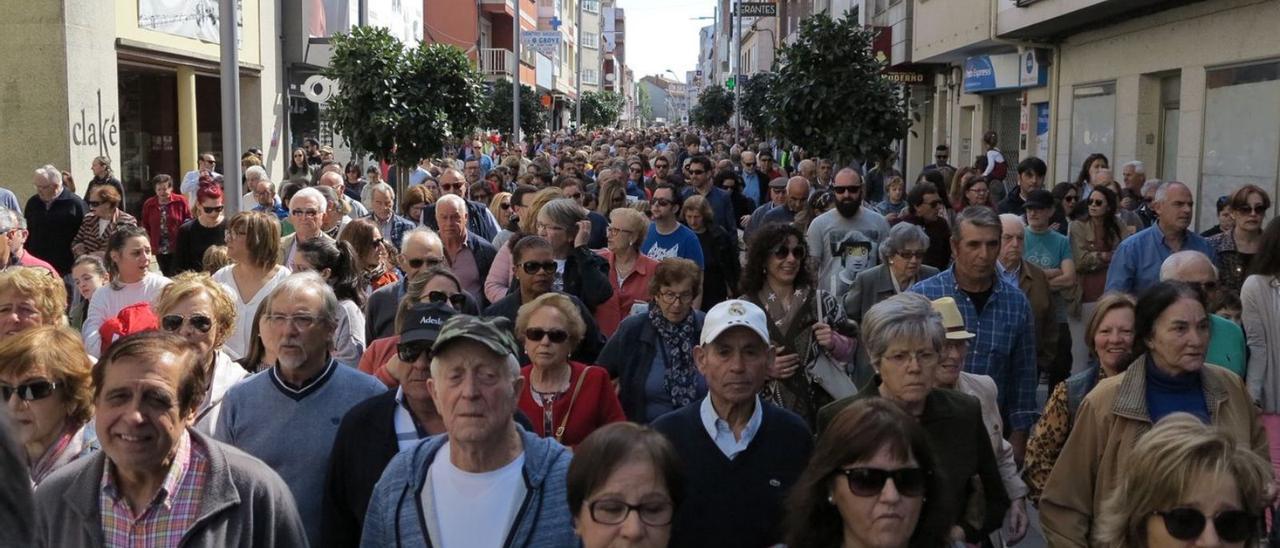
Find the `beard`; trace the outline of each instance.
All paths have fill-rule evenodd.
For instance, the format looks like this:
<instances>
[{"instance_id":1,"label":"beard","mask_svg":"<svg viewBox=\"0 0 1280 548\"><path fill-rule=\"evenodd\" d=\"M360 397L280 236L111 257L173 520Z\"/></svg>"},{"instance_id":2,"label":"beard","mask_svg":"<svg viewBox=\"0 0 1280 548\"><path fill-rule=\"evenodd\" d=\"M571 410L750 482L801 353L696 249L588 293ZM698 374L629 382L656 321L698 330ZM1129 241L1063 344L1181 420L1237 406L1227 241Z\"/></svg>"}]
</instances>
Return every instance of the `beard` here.
<instances>
[{"instance_id":1,"label":"beard","mask_svg":"<svg viewBox=\"0 0 1280 548\"><path fill-rule=\"evenodd\" d=\"M855 216L860 211L861 205L858 200L841 199L836 201L835 206L840 215L847 218Z\"/></svg>"}]
</instances>

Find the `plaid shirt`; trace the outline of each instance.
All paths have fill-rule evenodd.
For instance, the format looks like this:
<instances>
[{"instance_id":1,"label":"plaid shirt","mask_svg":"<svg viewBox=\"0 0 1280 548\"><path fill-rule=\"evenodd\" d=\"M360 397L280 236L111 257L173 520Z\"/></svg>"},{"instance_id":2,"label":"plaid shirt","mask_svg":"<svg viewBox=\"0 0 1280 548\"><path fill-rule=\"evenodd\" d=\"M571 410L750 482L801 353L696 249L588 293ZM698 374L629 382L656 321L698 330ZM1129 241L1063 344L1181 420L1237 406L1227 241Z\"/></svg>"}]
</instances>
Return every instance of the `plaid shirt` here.
<instances>
[{"instance_id":1,"label":"plaid shirt","mask_svg":"<svg viewBox=\"0 0 1280 548\"><path fill-rule=\"evenodd\" d=\"M932 299L950 296L954 298L964 318L967 329L977 335L970 343L964 370L970 373L989 376L997 383L1001 413L1012 431L1028 432L1037 419L1036 393L1038 378L1034 321L1029 302L1016 285L1012 285L998 274L992 293L980 316L969 297L957 285L953 268L948 268L937 275L917 283L910 290Z\"/></svg>"},{"instance_id":2,"label":"plaid shirt","mask_svg":"<svg viewBox=\"0 0 1280 548\"><path fill-rule=\"evenodd\" d=\"M117 488L111 473L112 465L108 459L101 482L100 497L101 519L106 547L155 548L178 546L198 515L203 490L208 481L209 463L205 448L192 442L189 434L185 430L179 440L175 456L162 485L149 505L138 516L134 516L127 502Z\"/></svg>"}]
</instances>

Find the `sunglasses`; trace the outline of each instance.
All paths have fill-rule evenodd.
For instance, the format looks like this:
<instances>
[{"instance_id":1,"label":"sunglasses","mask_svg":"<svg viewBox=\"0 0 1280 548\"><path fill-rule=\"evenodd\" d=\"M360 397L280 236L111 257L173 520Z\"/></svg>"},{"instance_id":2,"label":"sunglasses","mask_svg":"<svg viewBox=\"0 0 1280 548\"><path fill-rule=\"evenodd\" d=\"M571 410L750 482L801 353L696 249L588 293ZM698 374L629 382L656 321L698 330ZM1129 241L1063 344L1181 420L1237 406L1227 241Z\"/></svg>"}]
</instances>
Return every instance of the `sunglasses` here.
<instances>
[{"instance_id":1,"label":"sunglasses","mask_svg":"<svg viewBox=\"0 0 1280 548\"><path fill-rule=\"evenodd\" d=\"M1106 201L1104 200L1090 200L1088 205L1094 206L1103 207L1107 205Z\"/></svg>"},{"instance_id":2,"label":"sunglasses","mask_svg":"<svg viewBox=\"0 0 1280 548\"><path fill-rule=\"evenodd\" d=\"M225 206L201 206L203 210L207 213L221 213L224 209Z\"/></svg>"},{"instance_id":3,"label":"sunglasses","mask_svg":"<svg viewBox=\"0 0 1280 548\"><path fill-rule=\"evenodd\" d=\"M855 496L864 497L875 497L881 494L888 479L893 479L895 488L902 496L915 498L925 495L927 474L919 468L903 468L895 470L886 470L873 468L860 467L837 470L845 476L850 490Z\"/></svg>"},{"instance_id":4,"label":"sunglasses","mask_svg":"<svg viewBox=\"0 0 1280 548\"><path fill-rule=\"evenodd\" d=\"M441 291L431 291L427 293L427 300L434 304L443 304L447 302L450 306L456 310L461 310L467 301L466 295L462 293L449 294Z\"/></svg>"},{"instance_id":5,"label":"sunglasses","mask_svg":"<svg viewBox=\"0 0 1280 548\"><path fill-rule=\"evenodd\" d=\"M1243 214L1248 214L1265 215L1268 208L1266 206L1260 205L1252 206L1245 205L1241 206L1235 206L1234 209Z\"/></svg>"},{"instance_id":6,"label":"sunglasses","mask_svg":"<svg viewBox=\"0 0 1280 548\"><path fill-rule=\"evenodd\" d=\"M525 338L530 341L541 342L545 336L551 343L558 344L562 343L567 340L569 335L567 331L559 329L529 328L525 330Z\"/></svg>"},{"instance_id":7,"label":"sunglasses","mask_svg":"<svg viewBox=\"0 0 1280 548\"><path fill-rule=\"evenodd\" d=\"M443 184L439 185L442 190L447 191L453 191L461 189L464 185L460 184Z\"/></svg>"},{"instance_id":8,"label":"sunglasses","mask_svg":"<svg viewBox=\"0 0 1280 548\"><path fill-rule=\"evenodd\" d=\"M1063 202L1073 202L1077 201L1077 198L1073 196L1064 196L1062 199Z\"/></svg>"},{"instance_id":9,"label":"sunglasses","mask_svg":"<svg viewBox=\"0 0 1280 548\"><path fill-rule=\"evenodd\" d=\"M1176 508L1171 510L1155 513L1163 518L1167 532L1176 539L1190 541L1197 539L1203 532L1209 518L1199 510L1191 508ZM1242 510L1228 510L1215 514L1212 518L1216 534L1225 542L1236 543L1247 541L1256 531L1258 523L1256 517Z\"/></svg>"},{"instance_id":10,"label":"sunglasses","mask_svg":"<svg viewBox=\"0 0 1280 548\"><path fill-rule=\"evenodd\" d=\"M500 208L504 210L508 210L511 208L511 204L506 202L504 202L500 204Z\"/></svg>"},{"instance_id":11,"label":"sunglasses","mask_svg":"<svg viewBox=\"0 0 1280 548\"><path fill-rule=\"evenodd\" d=\"M406 363L412 363L418 360L420 356L426 353L430 356L430 350L433 342L423 341L416 341L418 342L402 343L397 344L397 354L400 360Z\"/></svg>"},{"instance_id":12,"label":"sunglasses","mask_svg":"<svg viewBox=\"0 0 1280 548\"><path fill-rule=\"evenodd\" d=\"M845 185L843 186L832 186L831 188L833 193L838 195L848 193L859 193L863 187L860 185Z\"/></svg>"},{"instance_id":13,"label":"sunglasses","mask_svg":"<svg viewBox=\"0 0 1280 548\"><path fill-rule=\"evenodd\" d=\"M189 323L192 327L202 333L208 333L213 324L212 319L207 316L201 315L193 315L187 318L177 314L165 315L161 320L161 326L165 331L172 332L177 332L185 323Z\"/></svg>"},{"instance_id":14,"label":"sunglasses","mask_svg":"<svg viewBox=\"0 0 1280 548\"><path fill-rule=\"evenodd\" d=\"M104 202L96 201L87 201L86 203L90 208L94 208L97 207L103 203Z\"/></svg>"},{"instance_id":15,"label":"sunglasses","mask_svg":"<svg viewBox=\"0 0 1280 548\"><path fill-rule=\"evenodd\" d=\"M924 259L926 252L922 250L918 251L909 251L903 250L897 252L896 255L903 258L908 260L915 259Z\"/></svg>"},{"instance_id":16,"label":"sunglasses","mask_svg":"<svg viewBox=\"0 0 1280 548\"><path fill-rule=\"evenodd\" d=\"M539 269L548 273L554 274L557 270L557 265L555 261L547 261L541 262L533 261L529 261L522 264L522 268L526 274L532 275L537 273Z\"/></svg>"},{"instance_id":17,"label":"sunglasses","mask_svg":"<svg viewBox=\"0 0 1280 548\"><path fill-rule=\"evenodd\" d=\"M694 175L701 175L706 173L706 171L704 170L696 170L690 169L688 170L687 170L689 174Z\"/></svg>"},{"instance_id":18,"label":"sunglasses","mask_svg":"<svg viewBox=\"0 0 1280 548\"><path fill-rule=\"evenodd\" d=\"M674 201L669 199L663 198L657 198L652 201L656 205L667 207L673 205Z\"/></svg>"},{"instance_id":19,"label":"sunglasses","mask_svg":"<svg viewBox=\"0 0 1280 548\"><path fill-rule=\"evenodd\" d=\"M801 245L797 245L792 247L783 246L779 246L774 249L772 253L774 257L780 260L784 260L789 256L793 256L797 259L801 260L805 258L807 251L805 246Z\"/></svg>"},{"instance_id":20,"label":"sunglasses","mask_svg":"<svg viewBox=\"0 0 1280 548\"><path fill-rule=\"evenodd\" d=\"M654 164L654 168L657 169L665 169L669 167L669 165L667 164Z\"/></svg>"},{"instance_id":21,"label":"sunglasses","mask_svg":"<svg viewBox=\"0 0 1280 548\"><path fill-rule=\"evenodd\" d=\"M57 387L57 383L46 380L37 380L22 384L18 386L12 386L0 384L0 401L8 402L15 393L20 400L29 402L43 399L49 397Z\"/></svg>"}]
</instances>

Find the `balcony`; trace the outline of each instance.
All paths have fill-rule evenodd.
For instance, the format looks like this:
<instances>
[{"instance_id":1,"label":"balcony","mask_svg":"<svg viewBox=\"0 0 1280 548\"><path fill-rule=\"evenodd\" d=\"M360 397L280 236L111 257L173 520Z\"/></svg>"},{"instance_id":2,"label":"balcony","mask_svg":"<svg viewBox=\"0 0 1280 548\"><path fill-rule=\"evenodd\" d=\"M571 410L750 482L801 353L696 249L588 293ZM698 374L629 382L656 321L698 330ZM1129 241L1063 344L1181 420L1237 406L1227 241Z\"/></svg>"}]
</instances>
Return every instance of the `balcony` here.
<instances>
[{"instance_id":1,"label":"balcony","mask_svg":"<svg viewBox=\"0 0 1280 548\"><path fill-rule=\"evenodd\" d=\"M481 48L479 57L480 61L480 70L487 79L511 79L514 72L514 55L512 51L507 49L491 48Z\"/></svg>"}]
</instances>

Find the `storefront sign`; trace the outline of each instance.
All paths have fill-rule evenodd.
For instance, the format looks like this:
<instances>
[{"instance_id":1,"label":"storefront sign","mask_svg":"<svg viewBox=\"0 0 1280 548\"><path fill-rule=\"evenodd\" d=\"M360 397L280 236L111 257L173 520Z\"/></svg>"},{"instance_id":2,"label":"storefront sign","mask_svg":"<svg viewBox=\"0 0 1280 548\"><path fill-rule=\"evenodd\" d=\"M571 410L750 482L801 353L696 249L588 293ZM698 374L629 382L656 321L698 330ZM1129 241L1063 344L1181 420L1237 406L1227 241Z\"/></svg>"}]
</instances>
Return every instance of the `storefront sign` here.
<instances>
[{"instance_id":1,"label":"storefront sign","mask_svg":"<svg viewBox=\"0 0 1280 548\"><path fill-rule=\"evenodd\" d=\"M551 57L555 56L560 47L561 35L560 31L543 31L521 30L521 46Z\"/></svg>"},{"instance_id":2,"label":"storefront sign","mask_svg":"<svg viewBox=\"0 0 1280 548\"><path fill-rule=\"evenodd\" d=\"M100 88L97 92L97 109L94 118L87 117L87 109L81 109L79 121L73 121L71 128L72 143L78 146L88 146L97 148L99 156L109 156L110 149L119 146L119 126L115 114L105 115L102 108L102 93Z\"/></svg>"},{"instance_id":3,"label":"storefront sign","mask_svg":"<svg viewBox=\"0 0 1280 548\"><path fill-rule=\"evenodd\" d=\"M1033 49L1023 54L1014 53L976 56L967 58L964 65L964 92L969 93L981 93L1043 86L1047 84L1047 68L1039 62ZM1027 63L1029 57L1030 67Z\"/></svg>"},{"instance_id":4,"label":"storefront sign","mask_svg":"<svg viewBox=\"0 0 1280 548\"><path fill-rule=\"evenodd\" d=\"M884 77L895 83L907 85L929 85L934 74L936 65L924 64L903 64L895 66L886 67L883 72Z\"/></svg>"},{"instance_id":5,"label":"storefront sign","mask_svg":"<svg viewBox=\"0 0 1280 548\"><path fill-rule=\"evenodd\" d=\"M1049 104L1047 103L1037 103L1033 105L1036 112L1036 156L1042 159L1049 158L1049 127L1050 123Z\"/></svg>"}]
</instances>

